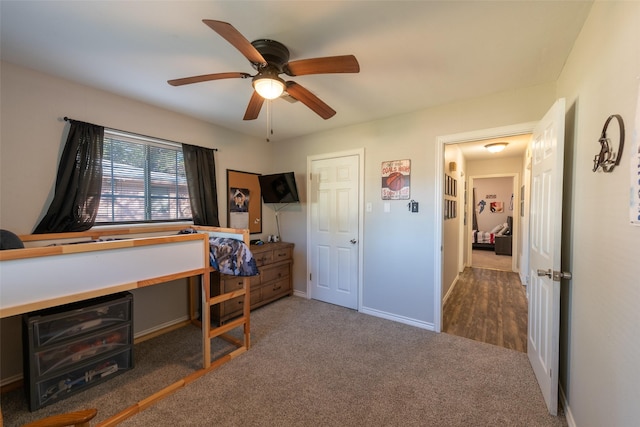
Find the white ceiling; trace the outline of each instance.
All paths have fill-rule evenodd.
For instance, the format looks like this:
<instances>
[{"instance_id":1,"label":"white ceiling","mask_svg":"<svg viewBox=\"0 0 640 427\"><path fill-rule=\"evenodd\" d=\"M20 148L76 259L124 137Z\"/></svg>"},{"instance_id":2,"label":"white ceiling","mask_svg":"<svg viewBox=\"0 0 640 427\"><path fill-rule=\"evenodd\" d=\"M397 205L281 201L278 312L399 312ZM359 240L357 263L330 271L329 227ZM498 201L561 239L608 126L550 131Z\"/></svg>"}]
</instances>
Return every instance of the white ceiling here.
<instances>
[{"instance_id":1,"label":"white ceiling","mask_svg":"<svg viewBox=\"0 0 640 427\"><path fill-rule=\"evenodd\" d=\"M522 158L524 155L531 139L532 134L523 134L506 137L494 138L456 144L456 147L459 148L462 154L467 161L474 161L489 160L497 158L517 157ZM498 153L491 153L484 146L494 143L501 143L506 141L507 145L504 150Z\"/></svg>"},{"instance_id":2,"label":"white ceiling","mask_svg":"<svg viewBox=\"0 0 640 427\"><path fill-rule=\"evenodd\" d=\"M0 56L2 60L182 113L246 134L265 138L267 130L266 104L256 121L242 121L252 90L250 79L221 80L178 87L167 85L169 79L229 71L255 73L246 58L202 22L202 18L229 22L249 40L268 37L287 45L292 60L354 53L360 63L361 73L300 76L291 78L311 91L338 112L326 122L302 104L273 100L271 108L275 141L406 113L460 100L556 81L591 6L591 1L539 1L535 0L489 1L58 1L0 1ZM92 121L89 110L86 116L74 119Z\"/></svg>"}]
</instances>

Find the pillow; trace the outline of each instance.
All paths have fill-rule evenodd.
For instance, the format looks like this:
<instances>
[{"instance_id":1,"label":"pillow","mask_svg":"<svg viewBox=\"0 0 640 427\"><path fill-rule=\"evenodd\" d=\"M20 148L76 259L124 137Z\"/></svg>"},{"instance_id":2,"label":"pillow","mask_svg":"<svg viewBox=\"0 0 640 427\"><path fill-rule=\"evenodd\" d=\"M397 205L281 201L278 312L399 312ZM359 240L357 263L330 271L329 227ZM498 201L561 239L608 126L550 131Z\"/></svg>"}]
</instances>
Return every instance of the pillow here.
<instances>
[{"instance_id":1,"label":"pillow","mask_svg":"<svg viewBox=\"0 0 640 427\"><path fill-rule=\"evenodd\" d=\"M507 225L505 224L500 224L496 226L489 232L492 234L497 234Z\"/></svg>"},{"instance_id":2,"label":"pillow","mask_svg":"<svg viewBox=\"0 0 640 427\"><path fill-rule=\"evenodd\" d=\"M2 229L4 230L0 230L0 250L17 249L24 248L24 245L20 238L15 234L7 230Z\"/></svg>"},{"instance_id":3,"label":"pillow","mask_svg":"<svg viewBox=\"0 0 640 427\"><path fill-rule=\"evenodd\" d=\"M496 234L499 236L506 236L511 234L511 231L507 223L503 224L503 229L498 233Z\"/></svg>"}]
</instances>

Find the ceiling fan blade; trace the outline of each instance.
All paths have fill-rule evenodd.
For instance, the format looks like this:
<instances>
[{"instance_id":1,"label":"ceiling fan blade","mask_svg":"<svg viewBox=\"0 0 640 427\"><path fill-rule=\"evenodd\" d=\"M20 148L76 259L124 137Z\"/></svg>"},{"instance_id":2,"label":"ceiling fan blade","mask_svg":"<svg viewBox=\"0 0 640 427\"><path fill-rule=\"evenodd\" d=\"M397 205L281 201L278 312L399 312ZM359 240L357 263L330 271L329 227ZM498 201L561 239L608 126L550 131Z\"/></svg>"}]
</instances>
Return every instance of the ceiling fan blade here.
<instances>
[{"instance_id":1,"label":"ceiling fan blade","mask_svg":"<svg viewBox=\"0 0 640 427\"><path fill-rule=\"evenodd\" d=\"M266 61L260 52L236 29L230 23L214 20L204 19L203 22L226 40L245 56L250 62L258 64L266 64Z\"/></svg>"},{"instance_id":2,"label":"ceiling fan blade","mask_svg":"<svg viewBox=\"0 0 640 427\"><path fill-rule=\"evenodd\" d=\"M332 117L336 114L336 111L334 110L312 93L302 86L292 81L286 82L287 92L290 96L296 99L304 104L324 119L328 119Z\"/></svg>"},{"instance_id":3,"label":"ceiling fan blade","mask_svg":"<svg viewBox=\"0 0 640 427\"><path fill-rule=\"evenodd\" d=\"M358 73L360 70L359 64L354 55L336 56L315 58L292 61L284 66L284 72L290 76L296 76L314 74L341 73Z\"/></svg>"},{"instance_id":4,"label":"ceiling fan blade","mask_svg":"<svg viewBox=\"0 0 640 427\"><path fill-rule=\"evenodd\" d=\"M237 78L247 78L252 77L250 74L238 72L230 72L226 73L220 73L210 74L195 76L191 77L168 80L168 83L173 86L179 86L189 84L222 79Z\"/></svg>"},{"instance_id":5,"label":"ceiling fan blade","mask_svg":"<svg viewBox=\"0 0 640 427\"><path fill-rule=\"evenodd\" d=\"M262 107L264 100L258 93L254 91L251 97L244 116L242 120L255 120L258 116Z\"/></svg>"}]
</instances>

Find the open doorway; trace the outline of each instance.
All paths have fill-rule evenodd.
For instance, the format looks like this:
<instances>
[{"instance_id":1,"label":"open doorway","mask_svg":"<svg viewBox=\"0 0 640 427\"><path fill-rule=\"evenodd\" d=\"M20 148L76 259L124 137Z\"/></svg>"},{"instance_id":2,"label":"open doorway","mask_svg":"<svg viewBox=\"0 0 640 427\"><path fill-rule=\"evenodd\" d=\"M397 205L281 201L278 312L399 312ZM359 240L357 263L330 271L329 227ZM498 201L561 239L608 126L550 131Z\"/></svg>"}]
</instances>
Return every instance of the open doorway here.
<instances>
[{"instance_id":1,"label":"open doorway","mask_svg":"<svg viewBox=\"0 0 640 427\"><path fill-rule=\"evenodd\" d=\"M517 257L513 250L515 230L514 214L517 210L515 204L517 175L513 173L504 175L478 176L470 176L468 182L471 190L469 212L471 229L467 228L463 233L469 233L466 250L469 261L466 265L477 268L486 268L504 271L512 271L517 270Z\"/></svg>"},{"instance_id":2,"label":"open doorway","mask_svg":"<svg viewBox=\"0 0 640 427\"><path fill-rule=\"evenodd\" d=\"M527 304L526 293L518 274L520 209L520 189L523 173L526 167L526 153L530 137L528 133L462 142L444 145L444 166L464 190L457 201L463 211L457 224L448 224L446 220L443 225L442 331L526 353L527 337ZM484 147L497 141L507 142L509 150L489 155ZM452 161L456 163L455 174L451 170ZM452 264L458 267L456 271L451 271Z\"/></svg>"}]
</instances>

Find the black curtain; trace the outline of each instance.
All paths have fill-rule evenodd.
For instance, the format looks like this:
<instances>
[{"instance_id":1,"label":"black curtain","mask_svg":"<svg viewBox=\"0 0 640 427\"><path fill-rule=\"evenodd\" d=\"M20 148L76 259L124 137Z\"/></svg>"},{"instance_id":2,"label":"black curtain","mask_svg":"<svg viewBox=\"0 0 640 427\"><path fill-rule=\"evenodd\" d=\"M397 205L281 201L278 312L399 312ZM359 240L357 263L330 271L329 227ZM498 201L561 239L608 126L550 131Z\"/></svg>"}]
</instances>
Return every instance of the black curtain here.
<instances>
[{"instance_id":1,"label":"black curtain","mask_svg":"<svg viewBox=\"0 0 640 427\"><path fill-rule=\"evenodd\" d=\"M104 133L104 127L88 123L73 120L69 120L70 128L66 143L59 163L54 195L53 199L45 216L34 230L34 234L84 231L89 229L94 225L99 206L102 181L102 164Z\"/></svg>"},{"instance_id":2,"label":"black curtain","mask_svg":"<svg viewBox=\"0 0 640 427\"><path fill-rule=\"evenodd\" d=\"M219 226L218 207L214 154L214 149L205 148L186 144L182 144L185 168L192 212L193 220L195 225L215 226Z\"/></svg>"}]
</instances>

